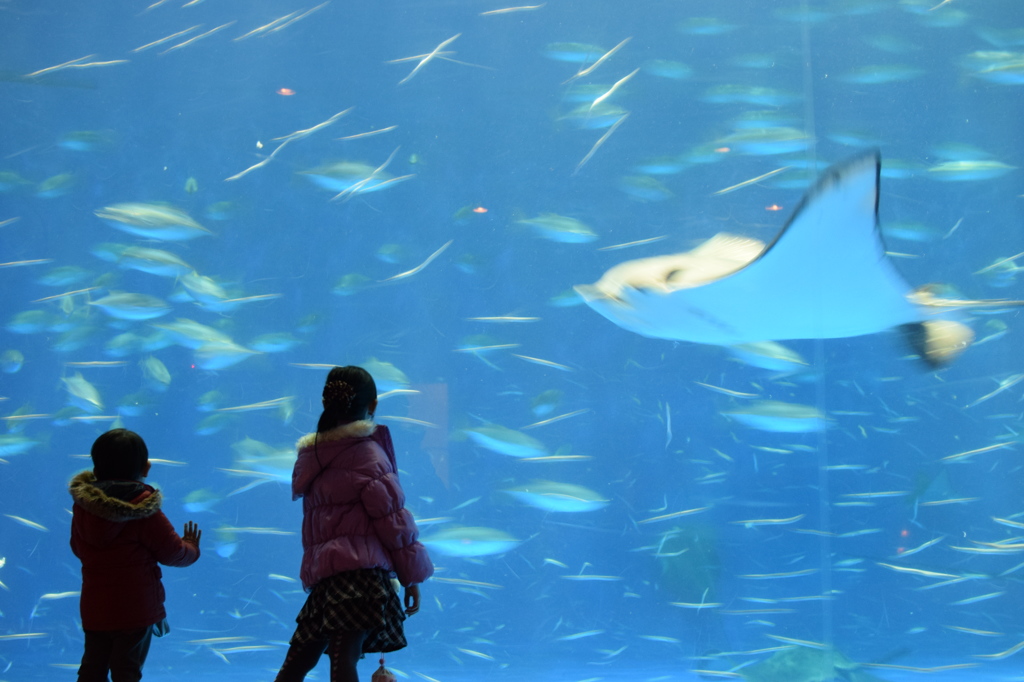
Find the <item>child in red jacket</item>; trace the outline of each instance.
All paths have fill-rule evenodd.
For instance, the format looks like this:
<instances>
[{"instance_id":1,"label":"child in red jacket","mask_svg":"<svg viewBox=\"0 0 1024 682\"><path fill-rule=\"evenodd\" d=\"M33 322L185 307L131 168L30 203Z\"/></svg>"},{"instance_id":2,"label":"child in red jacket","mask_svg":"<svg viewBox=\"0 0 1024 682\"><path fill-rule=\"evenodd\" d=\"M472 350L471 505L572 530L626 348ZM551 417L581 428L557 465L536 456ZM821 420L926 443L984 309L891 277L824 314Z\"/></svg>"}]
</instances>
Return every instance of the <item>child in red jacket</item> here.
<instances>
[{"instance_id":1,"label":"child in red jacket","mask_svg":"<svg viewBox=\"0 0 1024 682\"><path fill-rule=\"evenodd\" d=\"M94 470L80 473L72 479L69 489L74 500L71 540L71 548L82 563L83 582L80 605L85 647L78 675L79 682L106 681L109 670L113 682L135 682L141 678L152 635L163 636L168 630L159 563L170 566L189 566L198 559L201 531L190 521L185 525L183 537L179 537L161 509L161 492L141 481L150 471L147 446L139 435L126 429L113 429L98 437L91 449Z\"/></svg>"}]
</instances>

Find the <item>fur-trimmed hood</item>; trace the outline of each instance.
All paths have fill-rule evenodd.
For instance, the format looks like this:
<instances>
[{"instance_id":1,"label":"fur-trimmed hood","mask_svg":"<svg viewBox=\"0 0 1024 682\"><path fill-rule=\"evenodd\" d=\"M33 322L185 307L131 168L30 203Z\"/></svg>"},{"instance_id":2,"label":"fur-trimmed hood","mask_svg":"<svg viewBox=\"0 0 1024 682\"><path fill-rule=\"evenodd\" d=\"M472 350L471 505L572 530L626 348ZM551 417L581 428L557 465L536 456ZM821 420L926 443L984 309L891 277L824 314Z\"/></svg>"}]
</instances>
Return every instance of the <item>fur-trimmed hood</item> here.
<instances>
[{"instance_id":1,"label":"fur-trimmed hood","mask_svg":"<svg viewBox=\"0 0 1024 682\"><path fill-rule=\"evenodd\" d=\"M314 433L307 434L300 438L296 447L301 450L316 443L323 443L348 438L365 438L373 435L377 428L377 424L368 419L347 423L320 434Z\"/></svg>"},{"instance_id":2,"label":"fur-trimmed hood","mask_svg":"<svg viewBox=\"0 0 1024 682\"><path fill-rule=\"evenodd\" d=\"M378 425L368 419L348 423L322 433L309 434L301 438L297 445L298 453L292 479L293 500L307 494L310 485L333 461L351 448L364 448L373 447L370 442L375 443L383 450L392 471L397 472L397 466L389 429L384 425Z\"/></svg>"},{"instance_id":3,"label":"fur-trimmed hood","mask_svg":"<svg viewBox=\"0 0 1024 682\"><path fill-rule=\"evenodd\" d=\"M110 496L97 486L97 480L94 472L86 470L76 475L69 484L69 491L78 506L93 515L110 522L119 523L150 517L160 511L162 500L160 491L146 486L142 495L130 502Z\"/></svg>"}]
</instances>

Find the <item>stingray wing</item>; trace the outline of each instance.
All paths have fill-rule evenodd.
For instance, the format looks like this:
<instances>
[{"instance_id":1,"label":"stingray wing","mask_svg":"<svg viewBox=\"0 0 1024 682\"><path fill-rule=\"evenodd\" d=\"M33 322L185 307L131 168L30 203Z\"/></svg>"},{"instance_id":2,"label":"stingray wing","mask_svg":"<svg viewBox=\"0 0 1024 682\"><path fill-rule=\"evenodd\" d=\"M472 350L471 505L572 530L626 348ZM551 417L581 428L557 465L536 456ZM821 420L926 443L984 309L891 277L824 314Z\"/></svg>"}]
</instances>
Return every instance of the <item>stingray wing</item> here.
<instances>
[{"instance_id":1,"label":"stingray wing","mask_svg":"<svg viewBox=\"0 0 1024 682\"><path fill-rule=\"evenodd\" d=\"M885 254L878 221L880 156L873 151L827 169L804 198L774 242L749 266L705 288L703 299L692 304L717 307L725 323L746 341L848 337L878 332L922 319L920 311L908 298L911 289Z\"/></svg>"}]
</instances>

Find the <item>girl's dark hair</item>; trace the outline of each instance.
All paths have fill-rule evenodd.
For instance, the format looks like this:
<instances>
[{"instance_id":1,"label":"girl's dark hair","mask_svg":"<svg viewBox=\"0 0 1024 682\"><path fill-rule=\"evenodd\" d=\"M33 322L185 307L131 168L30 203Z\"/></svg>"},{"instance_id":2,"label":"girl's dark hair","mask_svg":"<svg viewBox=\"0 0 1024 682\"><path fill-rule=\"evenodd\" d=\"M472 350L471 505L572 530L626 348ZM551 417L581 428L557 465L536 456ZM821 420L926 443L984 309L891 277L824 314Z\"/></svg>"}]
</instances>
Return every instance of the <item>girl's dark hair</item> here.
<instances>
[{"instance_id":1,"label":"girl's dark hair","mask_svg":"<svg viewBox=\"0 0 1024 682\"><path fill-rule=\"evenodd\" d=\"M135 432L119 427L106 432L97 438L91 448L91 455L94 467L94 474L98 480L120 479L125 480L137 480L142 476L143 470L148 460L148 449L143 439Z\"/></svg>"},{"instance_id":2,"label":"girl's dark hair","mask_svg":"<svg viewBox=\"0 0 1024 682\"><path fill-rule=\"evenodd\" d=\"M323 412L318 422L317 432L321 433L350 422L363 418L369 406L377 397L376 385L371 375L363 368L356 366L334 367L328 375L323 391Z\"/></svg>"}]
</instances>

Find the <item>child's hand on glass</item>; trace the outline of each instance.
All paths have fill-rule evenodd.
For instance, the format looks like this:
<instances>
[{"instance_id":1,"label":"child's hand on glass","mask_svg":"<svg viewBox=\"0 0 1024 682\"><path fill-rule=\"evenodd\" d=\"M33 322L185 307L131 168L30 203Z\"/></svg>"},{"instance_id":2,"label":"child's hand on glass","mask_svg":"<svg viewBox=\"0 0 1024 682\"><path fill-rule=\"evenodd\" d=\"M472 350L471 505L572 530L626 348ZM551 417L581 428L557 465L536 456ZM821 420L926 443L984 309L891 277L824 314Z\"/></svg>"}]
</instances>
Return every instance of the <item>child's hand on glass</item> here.
<instances>
[{"instance_id":1,"label":"child's hand on glass","mask_svg":"<svg viewBox=\"0 0 1024 682\"><path fill-rule=\"evenodd\" d=\"M198 548L199 546L202 532L198 527L198 526L191 521L190 521L185 524L182 540L187 543L191 544Z\"/></svg>"}]
</instances>

